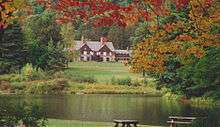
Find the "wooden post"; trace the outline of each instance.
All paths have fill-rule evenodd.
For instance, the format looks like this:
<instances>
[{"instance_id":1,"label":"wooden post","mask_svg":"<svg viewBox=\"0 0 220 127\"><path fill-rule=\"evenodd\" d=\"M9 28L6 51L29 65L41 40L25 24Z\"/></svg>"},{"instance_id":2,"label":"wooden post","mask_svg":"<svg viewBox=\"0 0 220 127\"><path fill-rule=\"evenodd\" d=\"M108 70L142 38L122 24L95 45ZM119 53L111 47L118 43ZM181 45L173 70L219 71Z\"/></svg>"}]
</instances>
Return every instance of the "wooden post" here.
<instances>
[{"instance_id":1,"label":"wooden post","mask_svg":"<svg viewBox=\"0 0 220 127\"><path fill-rule=\"evenodd\" d=\"M120 123L116 123L115 127L118 127L118 124Z\"/></svg>"}]
</instances>

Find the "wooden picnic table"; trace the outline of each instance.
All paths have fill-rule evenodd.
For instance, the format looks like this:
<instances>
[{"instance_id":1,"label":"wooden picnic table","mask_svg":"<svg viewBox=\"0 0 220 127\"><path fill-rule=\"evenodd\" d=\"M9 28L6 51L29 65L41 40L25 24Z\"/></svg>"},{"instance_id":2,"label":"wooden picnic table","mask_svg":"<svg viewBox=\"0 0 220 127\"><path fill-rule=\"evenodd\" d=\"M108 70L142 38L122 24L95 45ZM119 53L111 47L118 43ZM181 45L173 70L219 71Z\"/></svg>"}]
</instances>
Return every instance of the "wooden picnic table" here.
<instances>
[{"instance_id":1,"label":"wooden picnic table","mask_svg":"<svg viewBox=\"0 0 220 127\"><path fill-rule=\"evenodd\" d=\"M121 123L122 127L132 127L132 125L135 127L137 127L138 121L136 120L114 120L115 126L115 127L119 127L119 126Z\"/></svg>"},{"instance_id":2,"label":"wooden picnic table","mask_svg":"<svg viewBox=\"0 0 220 127\"><path fill-rule=\"evenodd\" d=\"M188 117L174 116L169 116L169 120L166 122L170 124L170 127L173 127L181 124L184 125L189 125L193 123L193 121L197 119L196 117Z\"/></svg>"}]
</instances>

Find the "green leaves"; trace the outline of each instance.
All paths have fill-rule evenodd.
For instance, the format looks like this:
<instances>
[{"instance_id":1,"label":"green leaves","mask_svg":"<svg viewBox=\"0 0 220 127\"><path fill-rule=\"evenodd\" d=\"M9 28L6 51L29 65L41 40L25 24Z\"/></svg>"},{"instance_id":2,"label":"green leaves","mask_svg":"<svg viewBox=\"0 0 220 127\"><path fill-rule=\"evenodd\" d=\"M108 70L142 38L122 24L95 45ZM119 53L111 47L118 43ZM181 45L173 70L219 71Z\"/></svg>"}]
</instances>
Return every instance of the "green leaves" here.
<instances>
[{"instance_id":1,"label":"green leaves","mask_svg":"<svg viewBox=\"0 0 220 127\"><path fill-rule=\"evenodd\" d=\"M17 22L13 22L15 23L10 25L5 29L0 31L2 32L1 35L2 36L0 39L0 61L0 73L7 73L11 71L15 71L17 69L21 68L25 62L26 52L26 45L24 42L23 34L21 30L20 24Z\"/></svg>"}]
</instances>

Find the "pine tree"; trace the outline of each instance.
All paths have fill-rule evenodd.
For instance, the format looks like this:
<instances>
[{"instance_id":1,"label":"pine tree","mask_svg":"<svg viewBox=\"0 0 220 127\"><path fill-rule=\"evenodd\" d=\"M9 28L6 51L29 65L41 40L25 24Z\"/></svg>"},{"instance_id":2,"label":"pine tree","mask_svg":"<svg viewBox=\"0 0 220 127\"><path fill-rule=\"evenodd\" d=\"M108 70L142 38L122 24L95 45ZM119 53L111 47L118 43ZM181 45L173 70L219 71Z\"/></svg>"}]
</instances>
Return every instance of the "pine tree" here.
<instances>
[{"instance_id":1,"label":"pine tree","mask_svg":"<svg viewBox=\"0 0 220 127\"><path fill-rule=\"evenodd\" d=\"M6 29L2 30L1 29L0 47L1 47L0 50L0 73L6 73L12 71L14 71L19 68L22 67L25 62L25 49L23 35L19 23L15 22L13 24L9 25Z\"/></svg>"}]
</instances>

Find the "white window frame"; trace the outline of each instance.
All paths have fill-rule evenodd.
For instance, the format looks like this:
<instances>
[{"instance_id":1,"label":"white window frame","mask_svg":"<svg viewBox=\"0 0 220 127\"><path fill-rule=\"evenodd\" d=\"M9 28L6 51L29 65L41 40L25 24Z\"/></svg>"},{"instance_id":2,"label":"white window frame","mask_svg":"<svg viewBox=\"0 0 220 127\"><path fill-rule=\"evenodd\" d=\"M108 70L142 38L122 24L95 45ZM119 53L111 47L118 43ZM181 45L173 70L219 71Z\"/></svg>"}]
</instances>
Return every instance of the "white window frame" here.
<instances>
[{"instance_id":1,"label":"white window frame","mask_svg":"<svg viewBox=\"0 0 220 127\"><path fill-rule=\"evenodd\" d=\"M87 55L87 51L83 51L83 54L86 55Z\"/></svg>"}]
</instances>

